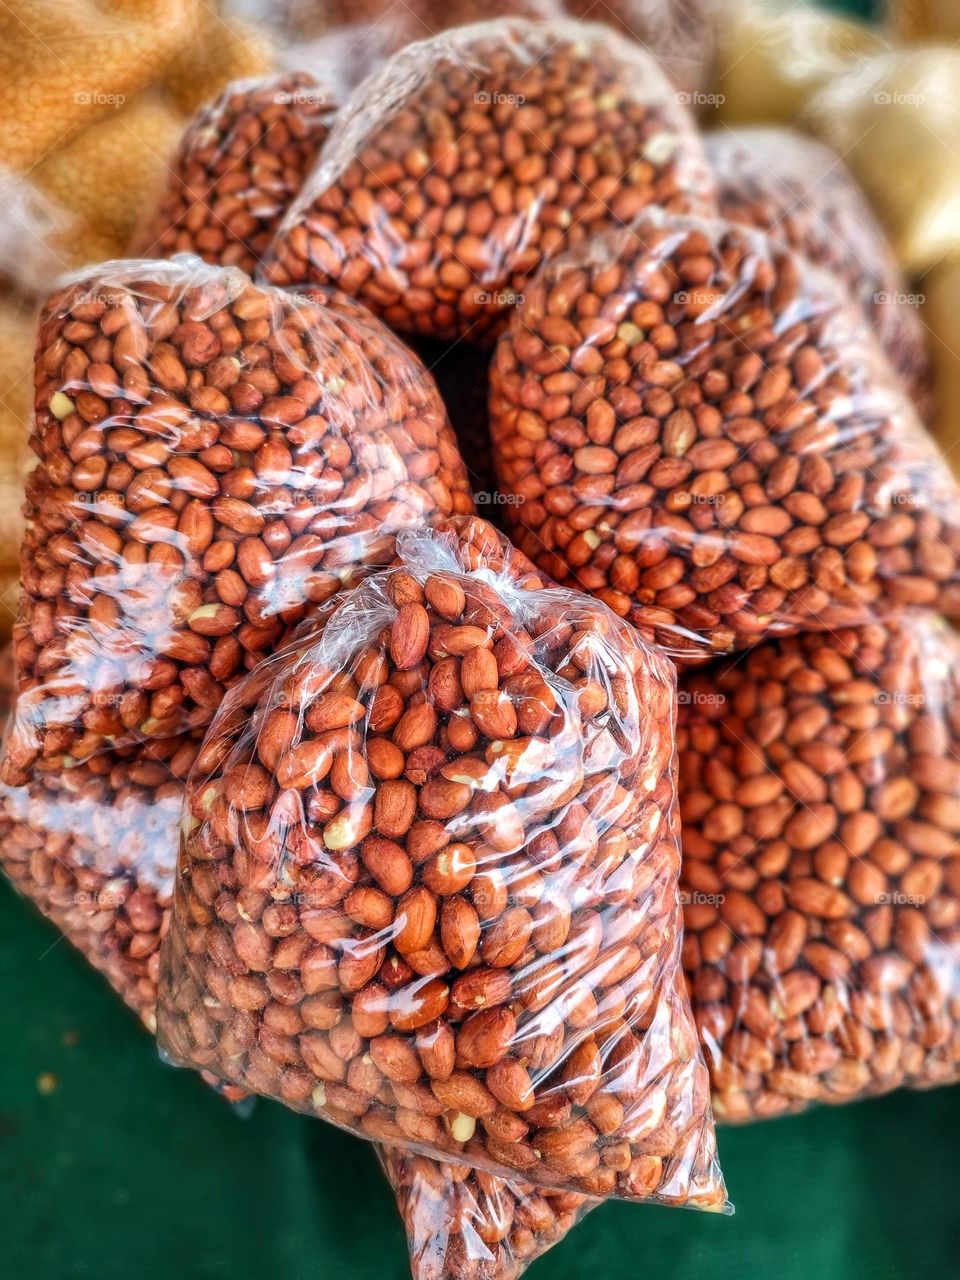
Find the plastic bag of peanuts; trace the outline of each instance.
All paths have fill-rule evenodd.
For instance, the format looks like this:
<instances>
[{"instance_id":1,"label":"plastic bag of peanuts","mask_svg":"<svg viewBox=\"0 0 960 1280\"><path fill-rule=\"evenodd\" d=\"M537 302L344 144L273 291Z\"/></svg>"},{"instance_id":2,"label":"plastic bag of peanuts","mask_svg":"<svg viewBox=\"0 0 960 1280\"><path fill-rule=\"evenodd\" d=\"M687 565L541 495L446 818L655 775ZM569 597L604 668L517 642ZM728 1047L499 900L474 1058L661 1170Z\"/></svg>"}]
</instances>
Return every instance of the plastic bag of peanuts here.
<instances>
[{"instance_id":1,"label":"plastic bag of peanuts","mask_svg":"<svg viewBox=\"0 0 960 1280\"><path fill-rule=\"evenodd\" d=\"M704 135L704 142L716 181L719 211L724 218L767 232L845 283L904 383L925 416L929 412L928 363L924 332L918 307L922 295L911 293L877 220L853 176L831 148L787 129L756 128L737 131L726 129Z\"/></svg>"},{"instance_id":2,"label":"plastic bag of peanuts","mask_svg":"<svg viewBox=\"0 0 960 1280\"><path fill-rule=\"evenodd\" d=\"M598 1202L569 1191L554 1191L517 1180L504 1180L482 1170L432 1160L397 1148L379 1147L378 1154L385 1173L394 1188L406 1231L413 1280L515 1280L529 1265L560 1240Z\"/></svg>"},{"instance_id":3,"label":"plastic bag of peanuts","mask_svg":"<svg viewBox=\"0 0 960 1280\"><path fill-rule=\"evenodd\" d=\"M476 521L461 529L404 531L398 538L399 565L367 579L328 607L319 633L264 662L227 696L209 732L188 785L189 820L162 967L158 1036L168 1058L334 1122L364 1137L556 1189L715 1208L725 1205L705 1074L680 968L679 845L675 798L674 669L609 611L583 596L542 584L489 525Z\"/></svg>"},{"instance_id":4,"label":"plastic bag of peanuts","mask_svg":"<svg viewBox=\"0 0 960 1280\"><path fill-rule=\"evenodd\" d=\"M607 227L619 225L653 202L684 212L714 213L710 173L691 116L645 49L599 25L512 20L465 27L410 46L365 80L340 112L317 163L269 249L265 277L279 285L310 281L335 285L363 301L397 330L446 339L461 337L487 345L544 258Z\"/></svg>"},{"instance_id":5,"label":"plastic bag of peanuts","mask_svg":"<svg viewBox=\"0 0 960 1280\"><path fill-rule=\"evenodd\" d=\"M160 944L172 896L185 780L200 743L199 737L182 736L123 753L105 753L88 762L46 771L38 769L27 785L12 787L0 783L0 864L13 886L40 909L111 985L154 1033Z\"/></svg>"},{"instance_id":6,"label":"plastic bag of peanuts","mask_svg":"<svg viewBox=\"0 0 960 1280\"><path fill-rule=\"evenodd\" d=\"M36 360L36 407L31 444L40 461L28 480L20 607L15 633L18 707L0 768L7 783L22 785L37 759L54 768L132 742L162 737L208 724L227 687L278 643L285 630L367 565L391 562L397 528L473 510L466 475L437 389L419 361L362 306L318 292L310 297L255 286L240 270L214 268L184 254L171 262L117 262L76 278L49 299L41 317Z\"/></svg>"},{"instance_id":7,"label":"plastic bag of peanuts","mask_svg":"<svg viewBox=\"0 0 960 1280\"><path fill-rule=\"evenodd\" d=\"M297 196L325 138L336 107L329 92L307 73L288 73L230 84L216 100L199 111L186 130L170 166L167 184L134 246L136 257L170 257L179 252L195 253L205 261L222 266L237 266L252 276L290 203Z\"/></svg>"},{"instance_id":8,"label":"plastic bag of peanuts","mask_svg":"<svg viewBox=\"0 0 960 1280\"><path fill-rule=\"evenodd\" d=\"M684 957L719 1119L738 1121L798 1111L813 1102L841 1103L904 1086L926 1087L960 1080L960 636L939 619L922 613L894 623L787 638L759 646L734 663L727 660L683 678L680 696L679 735L683 837Z\"/></svg>"},{"instance_id":9,"label":"plastic bag of peanuts","mask_svg":"<svg viewBox=\"0 0 960 1280\"><path fill-rule=\"evenodd\" d=\"M604 234L547 264L509 320L491 363L490 425L506 520L518 545L553 579L589 590L682 660L747 646L772 633L860 624L888 606L926 605L955 617L960 611L960 492L863 319L841 285L764 234L725 221L706 222L649 210L628 229Z\"/></svg>"}]
</instances>

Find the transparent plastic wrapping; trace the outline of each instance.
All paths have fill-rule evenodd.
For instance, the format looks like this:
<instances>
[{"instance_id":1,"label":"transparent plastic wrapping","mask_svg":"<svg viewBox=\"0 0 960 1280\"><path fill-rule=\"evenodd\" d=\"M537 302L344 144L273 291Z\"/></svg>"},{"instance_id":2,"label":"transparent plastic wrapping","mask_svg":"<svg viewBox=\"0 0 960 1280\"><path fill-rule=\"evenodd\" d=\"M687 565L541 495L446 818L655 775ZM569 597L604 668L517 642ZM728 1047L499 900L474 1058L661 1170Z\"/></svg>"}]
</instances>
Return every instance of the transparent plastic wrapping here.
<instances>
[{"instance_id":1,"label":"transparent plastic wrapping","mask_svg":"<svg viewBox=\"0 0 960 1280\"><path fill-rule=\"evenodd\" d=\"M317 292L309 297L254 286L240 270L215 268L185 255L171 262L115 262L72 281L47 302L41 320L36 360L36 411L31 445L41 461L28 480L20 610L15 630L18 710L0 768L8 784L23 784L38 757L53 767L134 741L163 737L208 723L226 688L276 644L288 627L368 565L390 563L397 529L472 510L466 474L436 388L417 358L357 303Z\"/></svg>"},{"instance_id":2,"label":"transparent plastic wrapping","mask_svg":"<svg viewBox=\"0 0 960 1280\"><path fill-rule=\"evenodd\" d=\"M580 595L544 585L485 521L458 531L407 530L398 537L399 566L364 580L333 608L319 633L264 663L229 694L209 732L188 786L190 817L162 965L159 1039L169 1057L378 1141L576 1193L720 1208L726 1199L716 1159L709 1091L680 968L679 843L675 798L674 669L609 611Z\"/></svg>"},{"instance_id":3,"label":"transparent plastic wrapping","mask_svg":"<svg viewBox=\"0 0 960 1280\"><path fill-rule=\"evenodd\" d=\"M154 1033L160 946L173 890L185 780L201 742L187 736L150 744L136 753L107 753L74 767L36 771L28 784L16 788L0 784L0 865L15 888L39 908L108 982Z\"/></svg>"},{"instance_id":4,"label":"transparent plastic wrapping","mask_svg":"<svg viewBox=\"0 0 960 1280\"><path fill-rule=\"evenodd\" d=\"M724 222L705 222L647 211L628 229L600 237L545 266L500 340L491 367L490 425L505 514L519 546L552 578L592 592L681 659L745 647L772 633L860 624L888 605L933 605L954 617L960 610L960 492L859 313L839 284L761 233Z\"/></svg>"},{"instance_id":5,"label":"transparent plastic wrapping","mask_svg":"<svg viewBox=\"0 0 960 1280\"><path fill-rule=\"evenodd\" d=\"M357 29L363 25L378 33L392 53L410 43L423 40L452 28L500 18L515 18L545 20L563 18L565 11L563 0L427 0L410 0L400 5L389 0L284 0L284 22L289 31L302 37L331 34L351 26Z\"/></svg>"},{"instance_id":6,"label":"transparent plastic wrapping","mask_svg":"<svg viewBox=\"0 0 960 1280\"><path fill-rule=\"evenodd\" d=\"M463 1165L445 1164L395 1148L379 1147L378 1154L385 1173L397 1195L398 1208L405 1225L413 1280L517 1280L529 1265L560 1240L598 1202L571 1192L550 1191L519 1180L507 1181Z\"/></svg>"},{"instance_id":7,"label":"transparent plastic wrapping","mask_svg":"<svg viewBox=\"0 0 960 1280\"><path fill-rule=\"evenodd\" d=\"M728 6L725 0L409 0L400 6L389 0L367 0L359 5L352 0L285 0L282 22L288 31L299 37L334 36L345 30L374 32L377 41L390 52L456 28L497 19L558 21L568 17L606 25L646 48L665 68L679 88L692 92L701 89L715 49L717 29Z\"/></svg>"},{"instance_id":8,"label":"transparent plastic wrapping","mask_svg":"<svg viewBox=\"0 0 960 1280\"><path fill-rule=\"evenodd\" d=\"M744 1120L798 1111L815 1101L839 1103L905 1086L926 1087L960 1080L960 637L932 615L918 614L894 623L783 639L683 678L679 720L685 933L684 956L719 1119Z\"/></svg>"},{"instance_id":9,"label":"transparent plastic wrapping","mask_svg":"<svg viewBox=\"0 0 960 1280\"><path fill-rule=\"evenodd\" d=\"M279 65L290 71L299 72L305 68L317 74L336 102L343 103L360 83L387 59L394 50L391 44L390 31L385 24L369 24L357 22L344 26L338 26L321 35L305 40L299 38L280 50Z\"/></svg>"},{"instance_id":10,"label":"transparent plastic wrapping","mask_svg":"<svg viewBox=\"0 0 960 1280\"><path fill-rule=\"evenodd\" d=\"M466 27L408 47L361 84L341 111L312 174L283 222L268 256L267 278L281 286L306 280L334 284L367 304L397 330L488 344L542 261L568 245L589 239L602 228L619 225L653 202L684 212L713 213L710 173L690 115L649 53L603 26L511 20Z\"/></svg>"},{"instance_id":11,"label":"transparent plastic wrapping","mask_svg":"<svg viewBox=\"0 0 960 1280\"><path fill-rule=\"evenodd\" d=\"M189 125L171 163L165 189L133 248L137 257L169 257L178 252L193 252L211 264L239 267L252 276L291 201L295 198L327 135L336 108L330 93L311 75L301 72L233 83L211 104L204 106Z\"/></svg>"},{"instance_id":12,"label":"transparent plastic wrapping","mask_svg":"<svg viewBox=\"0 0 960 1280\"><path fill-rule=\"evenodd\" d=\"M567 0L566 7L572 16L593 22L607 24L644 46L661 62L672 80L695 106L698 102L716 53L718 32L733 6L733 0Z\"/></svg>"},{"instance_id":13,"label":"transparent plastic wrapping","mask_svg":"<svg viewBox=\"0 0 960 1280\"><path fill-rule=\"evenodd\" d=\"M918 311L922 295L911 292L877 221L859 187L839 156L823 144L786 129L757 128L734 131L727 129L705 135L704 142L716 180L718 207L723 218L767 232L839 279L861 307L892 364L917 402L929 413L928 363L923 325Z\"/></svg>"}]
</instances>

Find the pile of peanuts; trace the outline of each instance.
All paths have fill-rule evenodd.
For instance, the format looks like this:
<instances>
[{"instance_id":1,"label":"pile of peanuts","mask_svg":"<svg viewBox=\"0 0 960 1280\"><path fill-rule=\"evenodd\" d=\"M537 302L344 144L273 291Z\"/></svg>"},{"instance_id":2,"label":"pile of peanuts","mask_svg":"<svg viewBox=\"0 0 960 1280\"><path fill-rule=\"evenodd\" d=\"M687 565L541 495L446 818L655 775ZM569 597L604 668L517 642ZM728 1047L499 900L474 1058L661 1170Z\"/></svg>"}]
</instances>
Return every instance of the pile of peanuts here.
<instances>
[{"instance_id":1,"label":"pile of peanuts","mask_svg":"<svg viewBox=\"0 0 960 1280\"><path fill-rule=\"evenodd\" d=\"M725 1198L715 1159L707 1083L679 969L678 832L674 799L673 672L611 613L573 594L464 573L438 534L401 537L402 567L366 580L331 614L315 641L266 663L229 697L202 747L188 797L194 822L182 857L158 1014L160 1042L170 1057L365 1135L580 1194L720 1206Z\"/></svg>"},{"instance_id":2,"label":"pile of peanuts","mask_svg":"<svg viewBox=\"0 0 960 1280\"><path fill-rule=\"evenodd\" d=\"M717 201L722 217L769 233L808 260L824 268L838 281L845 283L916 403L925 403L928 365L923 326L915 300L910 298L901 270L866 199L842 161L831 149L802 135L780 129L753 128L736 132L726 129L705 135L704 142L717 185Z\"/></svg>"},{"instance_id":3,"label":"pile of peanuts","mask_svg":"<svg viewBox=\"0 0 960 1280\"><path fill-rule=\"evenodd\" d=\"M24 784L35 761L67 761L139 740L166 736L208 723L227 688L271 649L309 607L328 598L365 565L390 562L397 529L472 509L467 480L442 402L420 362L358 304L335 297L294 295L254 286L244 274L181 257L176 262L120 265L72 284L49 301L42 316L37 353L36 413L32 444L40 460L27 485L28 528L22 548L22 595L15 633L18 697L15 725L6 747L2 777L12 785Z\"/></svg>"},{"instance_id":4,"label":"pile of peanuts","mask_svg":"<svg viewBox=\"0 0 960 1280\"><path fill-rule=\"evenodd\" d=\"M413 1280L515 1280L528 1265L564 1236L595 1203L574 1193L542 1189L518 1180L504 1181L484 1171L461 1165L442 1164L398 1149L381 1147L378 1152L386 1174L396 1191L398 1206L406 1228Z\"/></svg>"},{"instance_id":5,"label":"pile of peanuts","mask_svg":"<svg viewBox=\"0 0 960 1280\"><path fill-rule=\"evenodd\" d=\"M721 663L686 677L680 693L679 734L685 923L684 957L719 1118L738 1121L799 1110L814 1101L841 1102L908 1084L919 1087L960 1080L960 639L936 618L919 617L827 634L812 634L762 644L736 663Z\"/></svg>"},{"instance_id":6,"label":"pile of peanuts","mask_svg":"<svg viewBox=\"0 0 960 1280\"><path fill-rule=\"evenodd\" d=\"M176 260L114 264L61 287L41 313L20 614L15 631L17 700L0 767L0 865L137 1012L171 1060L196 1068L230 1098L258 1092L375 1141L406 1226L414 1280L512 1280L604 1197L724 1209L711 1113L738 1122L960 1077L960 640L922 607L960 618L960 495L906 397L924 407L924 338L880 229L837 158L791 135L761 131L699 139L688 105L711 49L719 0L414 1L399 13L367 0L345 16L375 20L352 54L393 54L343 108L306 72L234 84L190 125L138 252ZM479 519L443 399L449 399L478 497L515 532L519 551ZM648 639L685 664L746 647L750 651L684 674L675 735L675 669ZM390 329L409 335L441 387ZM314 0L285 4L299 22Z\"/></svg>"},{"instance_id":7,"label":"pile of peanuts","mask_svg":"<svg viewBox=\"0 0 960 1280\"><path fill-rule=\"evenodd\" d=\"M244 81L229 86L215 102L202 108L183 136L171 166L167 186L138 240L135 256L168 258L179 252L193 253L212 264L237 267L252 275L259 264L289 203L296 197L326 137L336 108L327 92L310 74L290 73L264 80Z\"/></svg>"},{"instance_id":8,"label":"pile of peanuts","mask_svg":"<svg viewBox=\"0 0 960 1280\"><path fill-rule=\"evenodd\" d=\"M682 659L744 647L771 633L859 622L883 605L929 605L960 617L960 491L842 290L788 250L752 231L724 222L703 222L650 211L623 232L609 234L545 267L510 320L491 365L490 416L498 478L514 501L504 510L519 545L557 582L575 584L592 593Z\"/></svg>"},{"instance_id":9,"label":"pile of peanuts","mask_svg":"<svg viewBox=\"0 0 960 1280\"><path fill-rule=\"evenodd\" d=\"M107 980L154 1033L160 946L172 897L185 781L200 744L197 738L182 737L156 742L138 754L105 753L68 769L34 774L28 786L0 788L0 862L12 885L42 911Z\"/></svg>"},{"instance_id":10,"label":"pile of peanuts","mask_svg":"<svg viewBox=\"0 0 960 1280\"><path fill-rule=\"evenodd\" d=\"M512 21L467 27L402 50L367 81L340 114L312 172L269 250L266 278L279 285L308 281L331 283L359 298L396 330L445 339L461 337L488 344L542 261L568 245L587 241L601 228L623 224L653 202L682 212L713 213L712 179L691 118L648 53L604 27Z\"/></svg>"}]
</instances>

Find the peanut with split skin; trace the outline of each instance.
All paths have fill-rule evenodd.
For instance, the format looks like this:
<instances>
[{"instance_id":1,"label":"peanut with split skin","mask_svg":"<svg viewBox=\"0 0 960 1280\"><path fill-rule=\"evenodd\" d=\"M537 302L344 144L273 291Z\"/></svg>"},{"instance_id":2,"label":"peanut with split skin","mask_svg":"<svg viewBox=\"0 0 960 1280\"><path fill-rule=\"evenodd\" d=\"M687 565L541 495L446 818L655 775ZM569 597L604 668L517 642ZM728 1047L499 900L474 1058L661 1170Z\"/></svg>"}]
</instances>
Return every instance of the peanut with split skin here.
<instances>
[{"instance_id":1,"label":"peanut with split skin","mask_svg":"<svg viewBox=\"0 0 960 1280\"><path fill-rule=\"evenodd\" d=\"M472 510L466 474L436 388L416 358L360 305L339 296L287 294L253 285L243 273L180 257L176 262L121 264L72 284L49 300L42 316L36 359L36 413L32 445L40 460L27 485L28 527L22 549L23 588L14 638L19 684L17 717L4 754L3 776L12 786L27 782L35 760L56 765L135 741L163 737L208 723L227 688L277 644L288 628L368 565L390 563L397 529Z\"/></svg>"},{"instance_id":2,"label":"peanut with split skin","mask_svg":"<svg viewBox=\"0 0 960 1280\"><path fill-rule=\"evenodd\" d=\"M399 541L400 565L357 586L313 638L260 667L231 693L208 735L188 789L195 828L187 837L165 956L158 1034L171 1057L380 1141L581 1194L721 1206L706 1082L679 968L678 844L672 739L673 671L594 601L544 586L483 521L456 535L406 532ZM283 1006L281 1034L266 1011Z\"/></svg>"},{"instance_id":3,"label":"peanut with split skin","mask_svg":"<svg viewBox=\"0 0 960 1280\"><path fill-rule=\"evenodd\" d=\"M887 606L932 605L953 617L960 614L960 493L853 306L834 282L763 235L728 223L700 221L649 211L628 230L604 236L546 266L511 319L491 365L490 419L500 488L513 499L504 512L518 544L553 578L588 590L683 660L748 646L770 634L860 624Z\"/></svg>"},{"instance_id":4,"label":"peanut with split skin","mask_svg":"<svg viewBox=\"0 0 960 1280\"><path fill-rule=\"evenodd\" d=\"M652 202L683 212L714 213L710 174L691 118L646 50L601 26L509 20L464 27L402 50L365 83L340 114L316 164L270 250L265 277L277 285L309 281L331 283L360 299L398 331L488 345L541 262L566 246L587 241L599 230L624 223Z\"/></svg>"},{"instance_id":5,"label":"peanut with split skin","mask_svg":"<svg viewBox=\"0 0 960 1280\"><path fill-rule=\"evenodd\" d=\"M686 968L719 1119L739 1121L799 1111L814 1101L839 1103L905 1086L927 1087L960 1079L960 641L937 619L921 615L891 623L767 642L733 664L723 662L683 678L679 720Z\"/></svg>"},{"instance_id":6,"label":"peanut with split skin","mask_svg":"<svg viewBox=\"0 0 960 1280\"><path fill-rule=\"evenodd\" d=\"M194 253L210 264L239 267L251 275L259 265L288 206L297 195L327 135L336 107L331 97L313 77L304 73L289 73L261 80L243 81L230 85L214 103L203 108L189 125L172 162L168 184L137 245L137 257L170 257L176 253Z\"/></svg>"}]
</instances>

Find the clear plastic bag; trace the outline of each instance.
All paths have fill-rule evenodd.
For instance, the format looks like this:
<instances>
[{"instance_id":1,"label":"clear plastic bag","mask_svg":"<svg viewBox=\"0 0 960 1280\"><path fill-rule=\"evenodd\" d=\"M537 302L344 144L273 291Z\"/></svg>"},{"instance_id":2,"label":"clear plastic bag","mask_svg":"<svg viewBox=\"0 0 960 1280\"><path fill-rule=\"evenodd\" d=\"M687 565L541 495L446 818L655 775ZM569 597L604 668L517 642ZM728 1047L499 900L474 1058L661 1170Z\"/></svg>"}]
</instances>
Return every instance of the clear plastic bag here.
<instances>
[{"instance_id":1,"label":"clear plastic bag","mask_svg":"<svg viewBox=\"0 0 960 1280\"><path fill-rule=\"evenodd\" d=\"M36 771L28 784L13 788L0 783L0 865L15 888L34 903L105 978L153 1034L156 1029L156 1003L160 945L172 896L185 781L201 741L187 736L150 744L135 753L107 753L73 767Z\"/></svg>"},{"instance_id":2,"label":"clear plastic bag","mask_svg":"<svg viewBox=\"0 0 960 1280\"><path fill-rule=\"evenodd\" d=\"M571 1192L550 1191L519 1180L506 1181L486 1172L461 1165L444 1164L400 1149L381 1147L377 1150L385 1173L394 1188L406 1231L413 1280L516 1280L529 1265L560 1240L597 1202Z\"/></svg>"},{"instance_id":3,"label":"clear plastic bag","mask_svg":"<svg viewBox=\"0 0 960 1280\"><path fill-rule=\"evenodd\" d=\"M268 256L266 277L280 286L309 280L336 285L367 304L397 330L488 344L542 260L606 227L619 225L653 202L684 212L714 213L711 176L690 115L649 53L603 26L511 20L462 28L404 49L361 84L342 110L312 174L282 224Z\"/></svg>"},{"instance_id":4,"label":"clear plastic bag","mask_svg":"<svg viewBox=\"0 0 960 1280\"><path fill-rule=\"evenodd\" d=\"M562 0L449 0L413 0L398 6L390 0L286 0L284 19L286 28L296 35L308 37L331 34L351 26L358 30L364 26L377 32L392 53L410 43L426 39L450 29L498 18L515 18L545 20L562 18L566 12Z\"/></svg>"},{"instance_id":5,"label":"clear plastic bag","mask_svg":"<svg viewBox=\"0 0 960 1280\"><path fill-rule=\"evenodd\" d=\"M747 646L772 633L859 624L887 605L933 605L953 617L960 614L960 492L859 313L839 284L763 234L725 222L705 222L647 211L629 229L604 235L545 266L499 342L491 368L490 428L508 525L521 547L555 580L587 589L682 659Z\"/></svg>"},{"instance_id":6,"label":"clear plastic bag","mask_svg":"<svg viewBox=\"0 0 960 1280\"><path fill-rule=\"evenodd\" d=\"M586 20L608 24L647 48L663 65L673 81L693 105L697 106L716 51L718 30L732 7L732 0L566 0L566 7L573 16Z\"/></svg>"},{"instance_id":7,"label":"clear plastic bag","mask_svg":"<svg viewBox=\"0 0 960 1280\"><path fill-rule=\"evenodd\" d=\"M938 619L922 613L894 623L783 639L683 678L679 722L685 933L684 956L719 1119L744 1120L798 1111L815 1101L839 1103L905 1086L926 1087L960 1080L960 637Z\"/></svg>"},{"instance_id":8,"label":"clear plastic bag","mask_svg":"<svg viewBox=\"0 0 960 1280\"><path fill-rule=\"evenodd\" d=\"M311 75L301 72L233 83L211 104L201 109L188 127L170 166L166 187L134 247L135 257L168 257L181 252L195 253L209 263L239 267L252 276L291 201L295 198L326 137L336 107L329 93Z\"/></svg>"},{"instance_id":9,"label":"clear plastic bag","mask_svg":"<svg viewBox=\"0 0 960 1280\"><path fill-rule=\"evenodd\" d=\"M675 675L672 666L597 602L543 584L484 521L460 531L405 531L398 539L399 567L366 579L331 609L320 633L265 662L229 694L209 732L187 788L191 820L181 858L171 928L164 948L157 1034L167 1056L381 1142L579 1193L719 1208L724 1204L706 1079L679 966L680 924L673 732Z\"/></svg>"},{"instance_id":10,"label":"clear plastic bag","mask_svg":"<svg viewBox=\"0 0 960 1280\"><path fill-rule=\"evenodd\" d=\"M924 331L919 312L920 293L911 293L872 210L840 157L821 143L785 129L756 128L733 131L726 129L705 135L704 142L717 184L717 200L722 217L767 232L842 281L862 309L891 362L915 400L928 409L928 364Z\"/></svg>"},{"instance_id":11,"label":"clear plastic bag","mask_svg":"<svg viewBox=\"0 0 960 1280\"><path fill-rule=\"evenodd\" d=\"M366 566L391 562L398 528L472 510L467 478L436 387L416 357L357 303L318 292L309 297L255 286L243 273L182 256L171 262L115 262L72 281L48 301L40 321L33 448L41 460L28 481L20 611L15 632L19 704L1 768L8 784L22 785L38 757L53 767L134 741L163 737L208 723L228 686L279 642L286 629Z\"/></svg>"}]
</instances>

